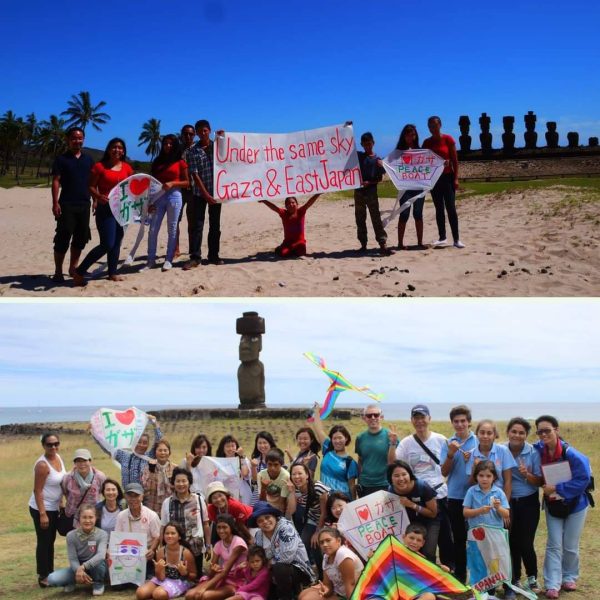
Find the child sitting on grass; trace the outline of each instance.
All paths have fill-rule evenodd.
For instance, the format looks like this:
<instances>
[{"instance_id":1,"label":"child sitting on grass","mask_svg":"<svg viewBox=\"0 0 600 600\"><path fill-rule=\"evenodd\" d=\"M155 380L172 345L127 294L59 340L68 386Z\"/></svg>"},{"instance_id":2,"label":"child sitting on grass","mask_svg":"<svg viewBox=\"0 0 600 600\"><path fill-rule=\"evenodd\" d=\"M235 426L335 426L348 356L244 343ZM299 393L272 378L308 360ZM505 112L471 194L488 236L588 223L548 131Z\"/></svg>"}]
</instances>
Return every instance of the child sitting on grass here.
<instances>
[{"instance_id":1,"label":"child sitting on grass","mask_svg":"<svg viewBox=\"0 0 600 600\"><path fill-rule=\"evenodd\" d=\"M282 258L291 257L298 257L306 255L305 220L305 213L314 203L321 194L315 194L304 205L299 206L296 198L292 196L285 199L285 210L268 201L264 200L259 201L278 214L282 220L284 231L284 239L281 245L275 249L275 253Z\"/></svg>"}]
</instances>

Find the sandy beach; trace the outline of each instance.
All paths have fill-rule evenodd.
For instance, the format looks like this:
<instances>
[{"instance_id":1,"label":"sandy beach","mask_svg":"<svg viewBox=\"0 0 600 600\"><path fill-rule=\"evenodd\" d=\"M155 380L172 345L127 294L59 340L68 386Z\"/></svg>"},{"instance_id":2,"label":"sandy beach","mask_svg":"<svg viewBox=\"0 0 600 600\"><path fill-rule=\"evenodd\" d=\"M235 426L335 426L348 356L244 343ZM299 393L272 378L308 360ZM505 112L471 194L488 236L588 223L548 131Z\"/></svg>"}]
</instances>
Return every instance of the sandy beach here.
<instances>
[{"instance_id":1,"label":"sandy beach","mask_svg":"<svg viewBox=\"0 0 600 600\"><path fill-rule=\"evenodd\" d=\"M133 265L120 267L125 280L117 283L106 281L106 271L91 279L85 288L74 288L69 278L60 286L49 279L53 272L52 244L54 223L50 208L50 191L46 188L0 190L0 296L62 297L133 296L257 297L508 296L596 296L600 294L600 202L594 201L589 191L561 186L551 188L462 198L458 200L461 237L467 248L417 249L413 221L409 222L405 239L410 249L381 258L369 224L369 253L359 256L352 199L333 200L323 196L307 214L306 223L309 256L297 260L276 260L272 251L282 238L281 220L264 206L254 203L223 207L221 251L224 266L204 265L185 273L181 268L187 259L187 222L182 221L181 255L170 272L160 271L166 244L166 222L159 238L159 268L140 273L146 257L147 237L143 242ZM433 204L428 196L424 213L426 243L437 239ZM130 227L122 244L121 259L126 257L137 233ZM388 225L389 246L397 245L396 220ZM83 253L98 243L98 235L92 222L92 240ZM394 199L381 199L382 212L391 209Z\"/></svg>"}]
</instances>

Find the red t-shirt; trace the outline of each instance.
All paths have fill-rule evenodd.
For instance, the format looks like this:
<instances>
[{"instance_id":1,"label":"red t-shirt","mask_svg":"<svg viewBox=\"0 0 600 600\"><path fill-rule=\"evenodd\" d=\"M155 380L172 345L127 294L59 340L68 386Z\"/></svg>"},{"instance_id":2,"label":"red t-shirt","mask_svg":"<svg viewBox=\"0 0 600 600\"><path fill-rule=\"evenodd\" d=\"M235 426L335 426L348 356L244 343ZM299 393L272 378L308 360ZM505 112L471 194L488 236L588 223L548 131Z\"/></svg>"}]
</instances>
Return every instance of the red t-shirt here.
<instances>
[{"instance_id":1,"label":"red t-shirt","mask_svg":"<svg viewBox=\"0 0 600 600\"><path fill-rule=\"evenodd\" d=\"M134 173L133 169L127 162L122 162L120 170L113 170L109 168L106 168L102 162L97 162L93 167L91 171L92 175L98 176L98 181L97 186L100 194L107 196L112 189L119 183Z\"/></svg>"},{"instance_id":2,"label":"red t-shirt","mask_svg":"<svg viewBox=\"0 0 600 600\"><path fill-rule=\"evenodd\" d=\"M162 164L152 168L152 175L162 183L167 183L173 181L184 180L186 179L184 171L188 166L184 159L168 165Z\"/></svg>"},{"instance_id":3,"label":"red t-shirt","mask_svg":"<svg viewBox=\"0 0 600 600\"><path fill-rule=\"evenodd\" d=\"M455 140L449 135L445 134L441 134L441 139L437 140L431 137L424 140L422 147L431 150L441 157L446 160L450 160L450 149L456 146ZM448 173L452 172L452 167L449 162L448 165L444 167L444 173Z\"/></svg>"},{"instance_id":4,"label":"red t-shirt","mask_svg":"<svg viewBox=\"0 0 600 600\"><path fill-rule=\"evenodd\" d=\"M306 243L305 234L305 214L307 210L306 204L297 209L297 211L295 215L290 216L285 209L279 208L278 211L283 223L284 233L284 243L287 244Z\"/></svg>"},{"instance_id":5,"label":"red t-shirt","mask_svg":"<svg viewBox=\"0 0 600 600\"><path fill-rule=\"evenodd\" d=\"M228 507L227 512L239 523L245 523L252 513L253 511L252 507L244 504L236 499L229 497L228 500ZM214 522L219 514L217 508L212 504L208 504L207 507L208 517L210 521Z\"/></svg>"}]
</instances>

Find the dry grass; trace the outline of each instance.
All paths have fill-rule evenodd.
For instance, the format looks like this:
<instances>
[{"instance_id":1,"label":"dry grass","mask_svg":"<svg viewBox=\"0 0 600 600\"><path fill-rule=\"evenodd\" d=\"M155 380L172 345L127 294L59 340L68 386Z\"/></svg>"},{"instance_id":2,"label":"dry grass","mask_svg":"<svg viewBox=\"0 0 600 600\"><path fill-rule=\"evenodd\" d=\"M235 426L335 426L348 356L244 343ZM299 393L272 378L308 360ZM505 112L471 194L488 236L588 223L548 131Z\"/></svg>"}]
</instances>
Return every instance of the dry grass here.
<instances>
[{"instance_id":1,"label":"dry grass","mask_svg":"<svg viewBox=\"0 0 600 600\"><path fill-rule=\"evenodd\" d=\"M4 493L0 497L0 580L2 584L1 596L10 599L24 598L33 599L65 597L60 590L42 590L37 587L35 572L35 535L27 506L32 487L32 464L41 452L39 440L31 436L19 436L12 438L0 437L0 453L2 457L2 469L0 473L0 486ZM181 421L165 424L163 429L173 448L173 462L180 461L195 434L203 432L216 442L224 433L234 433L248 453L252 450L255 431L265 429L273 433L281 447L294 449L294 433L304 422L276 420L270 422L247 420L209 421ZM590 509L581 544L581 570L580 591L569 595L570 600L599 597L596 590L600 588L600 575L594 566L600 558L600 524L600 508ZM598 424L563 424L561 431L565 439L590 457L596 473L600 472L600 454L597 440ZM62 434L61 454L67 463L76 447L89 447L95 457L94 464L107 474L119 478L118 470L89 437L81 434ZM67 565L64 539L59 537L56 543L56 568ZM537 538L538 562L541 570L545 540L545 526L542 519ZM108 592L104 596L107 600L133 597L132 591ZM346 424L354 436L364 428L362 422L356 418ZM451 433L449 423L432 423L432 429L446 435ZM410 423L394 422L402 436L411 433ZM81 598L89 596L89 590L80 589L70 597ZM502 432L504 424L498 424Z\"/></svg>"}]
</instances>

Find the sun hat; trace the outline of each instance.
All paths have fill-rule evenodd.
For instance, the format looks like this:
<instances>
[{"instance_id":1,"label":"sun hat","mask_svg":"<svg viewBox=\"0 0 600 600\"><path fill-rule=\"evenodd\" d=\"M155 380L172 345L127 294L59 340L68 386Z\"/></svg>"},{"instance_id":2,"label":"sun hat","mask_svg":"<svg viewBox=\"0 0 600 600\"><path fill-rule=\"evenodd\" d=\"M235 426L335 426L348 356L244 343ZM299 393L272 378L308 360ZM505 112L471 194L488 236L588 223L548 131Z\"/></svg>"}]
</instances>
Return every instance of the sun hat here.
<instances>
[{"instance_id":1,"label":"sun hat","mask_svg":"<svg viewBox=\"0 0 600 600\"><path fill-rule=\"evenodd\" d=\"M144 490L140 483L132 482L125 486L124 491L125 494L129 493L133 493L138 495L142 495L144 492Z\"/></svg>"},{"instance_id":2,"label":"sun hat","mask_svg":"<svg viewBox=\"0 0 600 600\"><path fill-rule=\"evenodd\" d=\"M418 414L429 416L431 416L430 413L429 409L426 405L422 404L418 404L411 409L411 417L413 417Z\"/></svg>"},{"instance_id":3,"label":"sun hat","mask_svg":"<svg viewBox=\"0 0 600 600\"><path fill-rule=\"evenodd\" d=\"M78 459L82 459L90 461L92 460L92 456L89 450L85 449L81 448L83 449L77 449L74 454L73 461L77 460Z\"/></svg>"},{"instance_id":4,"label":"sun hat","mask_svg":"<svg viewBox=\"0 0 600 600\"><path fill-rule=\"evenodd\" d=\"M225 494L229 497L231 495L229 490L225 487L223 483L219 481L213 481L207 486L206 493L206 498L209 503L210 501L211 495L217 491L221 492Z\"/></svg>"},{"instance_id":5,"label":"sun hat","mask_svg":"<svg viewBox=\"0 0 600 600\"><path fill-rule=\"evenodd\" d=\"M254 504L253 511L246 523L248 527L258 527L256 521L258 517L266 515L271 515L277 518L284 516L282 512L265 501L259 500Z\"/></svg>"}]
</instances>

